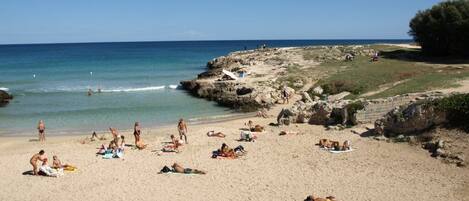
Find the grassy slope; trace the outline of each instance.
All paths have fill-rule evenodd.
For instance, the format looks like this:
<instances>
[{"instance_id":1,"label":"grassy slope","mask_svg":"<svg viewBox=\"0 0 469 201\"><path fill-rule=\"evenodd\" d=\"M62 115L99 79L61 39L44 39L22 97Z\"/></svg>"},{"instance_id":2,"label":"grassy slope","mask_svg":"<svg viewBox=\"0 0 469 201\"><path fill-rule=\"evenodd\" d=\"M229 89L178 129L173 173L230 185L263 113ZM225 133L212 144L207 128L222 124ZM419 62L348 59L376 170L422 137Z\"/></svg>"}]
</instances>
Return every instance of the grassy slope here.
<instances>
[{"instance_id":1,"label":"grassy slope","mask_svg":"<svg viewBox=\"0 0 469 201\"><path fill-rule=\"evenodd\" d=\"M351 96L351 98L356 97L364 93L378 90L382 85L395 83L399 81L404 81L372 96L371 98L384 97L413 92L417 92L429 90L437 88L445 88L455 86L456 80L469 77L469 69L465 68L461 69L453 68L446 65L432 65L408 59L400 58L403 54L399 54L397 57L389 56L385 58L380 58L379 62L370 62L368 57L357 57L353 62L338 61L322 63L320 67L322 71L328 72L329 76L319 81L318 85L328 84L340 81L347 84L347 90L355 90L356 94ZM405 51L404 56L409 55L414 55L418 53L413 50L407 50L399 47L383 46L372 46L384 53L400 50Z\"/></svg>"}]
</instances>

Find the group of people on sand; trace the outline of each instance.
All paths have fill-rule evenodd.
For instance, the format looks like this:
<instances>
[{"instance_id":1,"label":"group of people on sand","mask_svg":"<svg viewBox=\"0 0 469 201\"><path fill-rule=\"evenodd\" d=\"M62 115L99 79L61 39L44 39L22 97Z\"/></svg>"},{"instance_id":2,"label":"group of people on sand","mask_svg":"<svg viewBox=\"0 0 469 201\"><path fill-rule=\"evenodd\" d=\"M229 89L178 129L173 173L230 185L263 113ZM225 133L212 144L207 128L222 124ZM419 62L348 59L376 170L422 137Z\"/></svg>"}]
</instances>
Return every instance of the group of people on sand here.
<instances>
[{"instance_id":1,"label":"group of people on sand","mask_svg":"<svg viewBox=\"0 0 469 201\"><path fill-rule=\"evenodd\" d=\"M234 149L229 147L227 144L223 143L220 149L218 149L212 153L212 158L219 158L217 157L229 158L234 159L244 155L247 153L242 145L240 145L235 148Z\"/></svg>"},{"instance_id":2,"label":"group of people on sand","mask_svg":"<svg viewBox=\"0 0 469 201\"><path fill-rule=\"evenodd\" d=\"M327 139L320 139L318 145L322 148L329 150L338 151L344 151L351 150L351 142L348 140L344 141L342 144L342 145L337 141L335 141Z\"/></svg>"},{"instance_id":3,"label":"group of people on sand","mask_svg":"<svg viewBox=\"0 0 469 201\"><path fill-rule=\"evenodd\" d=\"M40 175L53 177L57 177L63 175L63 173L64 169L69 171L73 171L76 169L73 165L64 164L59 160L58 156L54 155L53 158L52 166L51 167L48 163L48 159L46 155L44 150L40 150L40 151L32 156L30 160L30 164L32 165L33 169L33 175ZM39 161L43 163L39 167L38 164Z\"/></svg>"}]
</instances>

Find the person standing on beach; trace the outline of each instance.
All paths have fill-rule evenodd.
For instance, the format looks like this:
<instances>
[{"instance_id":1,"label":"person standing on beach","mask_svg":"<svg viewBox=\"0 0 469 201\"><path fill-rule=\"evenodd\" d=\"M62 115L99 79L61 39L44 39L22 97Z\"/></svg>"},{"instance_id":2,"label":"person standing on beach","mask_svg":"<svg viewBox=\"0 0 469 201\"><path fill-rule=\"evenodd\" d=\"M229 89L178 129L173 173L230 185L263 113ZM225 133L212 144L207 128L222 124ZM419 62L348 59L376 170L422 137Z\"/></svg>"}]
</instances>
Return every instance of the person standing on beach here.
<instances>
[{"instance_id":1,"label":"person standing on beach","mask_svg":"<svg viewBox=\"0 0 469 201\"><path fill-rule=\"evenodd\" d=\"M37 127L39 135L39 141L44 142L45 140L45 124L43 120L40 120L38 124L38 127Z\"/></svg>"},{"instance_id":2,"label":"person standing on beach","mask_svg":"<svg viewBox=\"0 0 469 201\"><path fill-rule=\"evenodd\" d=\"M187 137L187 126L183 119L182 118L179 120L178 127L177 125L181 141L183 138L184 135L184 140L186 144L188 144Z\"/></svg>"},{"instance_id":3,"label":"person standing on beach","mask_svg":"<svg viewBox=\"0 0 469 201\"><path fill-rule=\"evenodd\" d=\"M34 175L38 175L38 171L37 162L38 160L43 162L46 159L42 156L44 156L45 152L44 150L40 150L39 153L34 154L31 158L30 161L30 163L33 167L33 173Z\"/></svg>"},{"instance_id":4,"label":"person standing on beach","mask_svg":"<svg viewBox=\"0 0 469 201\"><path fill-rule=\"evenodd\" d=\"M135 144L137 147L139 140L140 142L140 137L141 131L140 127L139 122L135 122L134 127L134 134L133 132L135 139Z\"/></svg>"}]
</instances>

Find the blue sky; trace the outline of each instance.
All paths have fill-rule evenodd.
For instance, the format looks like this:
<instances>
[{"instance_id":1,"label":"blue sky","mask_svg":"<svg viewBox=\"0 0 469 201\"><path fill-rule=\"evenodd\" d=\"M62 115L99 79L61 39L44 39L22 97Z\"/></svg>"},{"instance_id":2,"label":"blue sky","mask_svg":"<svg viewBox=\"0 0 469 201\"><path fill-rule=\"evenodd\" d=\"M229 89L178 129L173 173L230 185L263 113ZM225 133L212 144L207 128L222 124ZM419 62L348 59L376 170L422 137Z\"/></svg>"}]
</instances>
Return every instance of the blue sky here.
<instances>
[{"instance_id":1,"label":"blue sky","mask_svg":"<svg viewBox=\"0 0 469 201\"><path fill-rule=\"evenodd\" d=\"M410 38L407 34L409 21L417 11L428 8L441 1L434 0L288 0L160 0L1 0L0 5L0 44L29 43L93 42L118 41L155 41L178 40L221 40L266 39L397 39Z\"/></svg>"}]
</instances>

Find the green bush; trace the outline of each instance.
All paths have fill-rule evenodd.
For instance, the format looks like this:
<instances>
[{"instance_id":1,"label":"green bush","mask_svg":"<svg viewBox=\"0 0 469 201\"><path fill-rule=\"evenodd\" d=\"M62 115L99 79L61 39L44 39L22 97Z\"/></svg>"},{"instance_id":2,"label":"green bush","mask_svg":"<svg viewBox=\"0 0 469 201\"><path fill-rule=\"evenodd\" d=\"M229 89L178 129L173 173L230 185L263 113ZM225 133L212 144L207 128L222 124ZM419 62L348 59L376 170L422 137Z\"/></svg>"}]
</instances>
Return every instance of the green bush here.
<instances>
[{"instance_id":1,"label":"green bush","mask_svg":"<svg viewBox=\"0 0 469 201\"><path fill-rule=\"evenodd\" d=\"M356 111L363 110L365 108L364 103L360 101L355 101L357 102L353 102L347 105L346 106L347 111L349 119L347 122L347 125L354 125L357 123L355 122L350 121L353 116L358 112Z\"/></svg>"},{"instance_id":2,"label":"green bush","mask_svg":"<svg viewBox=\"0 0 469 201\"><path fill-rule=\"evenodd\" d=\"M457 94L435 101L437 108L446 112L447 116L450 126L464 128L462 129L469 130L469 94Z\"/></svg>"},{"instance_id":3,"label":"green bush","mask_svg":"<svg viewBox=\"0 0 469 201\"><path fill-rule=\"evenodd\" d=\"M469 0L455 0L442 2L429 9L423 11L419 11L416 15L410 22L410 29L409 33L417 43L421 45L424 53L441 56L456 55L469 55L469 49L467 48L469 45Z\"/></svg>"},{"instance_id":4,"label":"green bush","mask_svg":"<svg viewBox=\"0 0 469 201\"><path fill-rule=\"evenodd\" d=\"M353 94L357 95L362 93L364 89L364 87L359 85L356 83L351 81L341 80L333 80L335 81L328 82L321 85L324 91L323 93L332 95L340 93L346 91L350 92Z\"/></svg>"}]
</instances>

